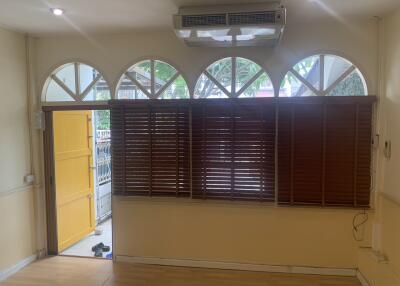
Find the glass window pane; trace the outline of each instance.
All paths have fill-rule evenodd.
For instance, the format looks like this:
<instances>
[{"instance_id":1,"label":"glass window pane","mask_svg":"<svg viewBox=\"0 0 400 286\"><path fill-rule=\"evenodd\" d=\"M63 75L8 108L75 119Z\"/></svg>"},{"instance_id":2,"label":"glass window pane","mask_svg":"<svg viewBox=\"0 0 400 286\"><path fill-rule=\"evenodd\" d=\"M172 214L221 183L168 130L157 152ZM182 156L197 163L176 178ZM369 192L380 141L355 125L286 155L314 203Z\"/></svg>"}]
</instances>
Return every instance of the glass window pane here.
<instances>
[{"instance_id":1,"label":"glass window pane","mask_svg":"<svg viewBox=\"0 0 400 286\"><path fill-rule=\"evenodd\" d=\"M347 77L336 86L328 95L331 96L362 96L367 95L365 88L364 82L360 73L358 70L355 70Z\"/></svg>"},{"instance_id":2,"label":"glass window pane","mask_svg":"<svg viewBox=\"0 0 400 286\"><path fill-rule=\"evenodd\" d=\"M207 71L220 83L230 92L231 92L232 77L232 58L226 58L218 61L214 63L207 68Z\"/></svg>"},{"instance_id":3,"label":"glass window pane","mask_svg":"<svg viewBox=\"0 0 400 286\"><path fill-rule=\"evenodd\" d=\"M178 71L175 68L168 64L164 62L159 61L155 61L155 92L158 92Z\"/></svg>"},{"instance_id":4,"label":"glass window pane","mask_svg":"<svg viewBox=\"0 0 400 286\"><path fill-rule=\"evenodd\" d=\"M80 89L81 93L83 93L87 87L91 84L94 79L98 74L97 70L87 65L83 64L79 64L80 82Z\"/></svg>"},{"instance_id":5,"label":"glass window pane","mask_svg":"<svg viewBox=\"0 0 400 286\"><path fill-rule=\"evenodd\" d=\"M320 56L316 55L303 60L294 66L293 69L299 73L305 80L318 90L320 90Z\"/></svg>"},{"instance_id":6,"label":"glass window pane","mask_svg":"<svg viewBox=\"0 0 400 286\"><path fill-rule=\"evenodd\" d=\"M274 89L272 83L270 79L266 73L263 73L238 97L274 97Z\"/></svg>"},{"instance_id":7,"label":"glass window pane","mask_svg":"<svg viewBox=\"0 0 400 286\"><path fill-rule=\"evenodd\" d=\"M202 74L198 80L195 89L194 97L197 98L227 98L228 96L222 91L204 74Z\"/></svg>"},{"instance_id":8,"label":"glass window pane","mask_svg":"<svg viewBox=\"0 0 400 286\"><path fill-rule=\"evenodd\" d=\"M255 75L261 70L261 67L257 64L249 60L242 58L237 58L236 61L236 92L237 92Z\"/></svg>"},{"instance_id":9,"label":"glass window pane","mask_svg":"<svg viewBox=\"0 0 400 286\"><path fill-rule=\"evenodd\" d=\"M137 87L129 78L124 75L121 80L119 86L117 96L118 99L148 99L148 97L141 91L139 87Z\"/></svg>"},{"instance_id":10,"label":"glass window pane","mask_svg":"<svg viewBox=\"0 0 400 286\"><path fill-rule=\"evenodd\" d=\"M280 97L298 97L311 96L315 96L315 94L305 85L295 76L290 72L285 76L285 77L281 84L281 86L279 94Z\"/></svg>"},{"instance_id":11,"label":"glass window pane","mask_svg":"<svg viewBox=\"0 0 400 286\"><path fill-rule=\"evenodd\" d=\"M78 99L86 90L100 74L97 70L90 66L85 64L77 63L79 71L79 84L80 94L76 94L75 79L76 75L75 70L75 63L71 63L63 66L56 74L57 78L65 84L76 96ZM100 100L102 101L111 99L111 93L107 83L102 76L87 93L86 91L85 98L81 99L84 101L93 101ZM49 86L47 88L45 96L45 101L49 102L74 101L74 99L59 85L53 80L50 80Z\"/></svg>"},{"instance_id":12,"label":"glass window pane","mask_svg":"<svg viewBox=\"0 0 400 286\"><path fill-rule=\"evenodd\" d=\"M353 65L348 61L340 57L331 55L326 55L324 61L324 90L328 88L341 76Z\"/></svg>"},{"instance_id":13,"label":"glass window pane","mask_svg":"<svg viewBox=\"0 0 400 286\"><path fill-rule=\"evenodd\" d=\"M161 95L159 98L162 99L186 99L190 97L188 88L186 82L182 76L179 76Z\"/></svg>"},{"instance_id":14,"label":"glass window pane","mask_svg":"<svg viewBox=\"0 0 400 286\"><path fill-rule=\"evenodd\" d=\"M56 73L56 75L71 91L75 93L76 92L75 79L75 69L74 64L67 64L60 70Z\"/></svg>"},{"instance_id":15,"label":"glass window pane","mask_svg":"<svg viewBox=\"0 0 400 286\"><path fill-rule=\"evenodd\" d=\"M150 74L151 72L151 62L150 60L147 60L140 62L134 65L134 67Z\"/></svg>"},{"instance_id":16,"label":"glass window pane","mask_svg":"<svg viewBox=\"0 0 400 286\"><path fill-rule=\"evenodd\" d=\"M335 55L322 55L324 59L324 70L323 89L321 92L331 88L335 82L354 65L352 63L345 59ZM352 73L343 80L329 92L328 96L350 96L367 95L368 93L365 80L359 69L355 69ZM321 55L316 55L303 60L294 66L294 69L308 81L316 90L320 91L319 80L321 70L320 61ZM288 72L281 84L279 96L284 97L307 96L316 95L292 73Z\"/></svg>"},{"instance_id":17,"label":"glass window pane","mask_svg":"<svg viewBox=\"0 0 400 286\"><path fill-rule=\"evenodd\" d=\"M106 101L111 99L111 93L107 83L102 77L93 87L83 100L86 101Z\"/></svg>"},{"instance_id":18,"label":"glass window pane","mask_svg":"<svg viewBox=\"0 0 400 286\"><path fill-rule=\"evenodd\" d=\"M61 87L53 80L50 80L50 82L47 88L45 95L45 101L50 102L70 102L75 100Z\"/></svg>"},{"instance_id":19,"label":"glass window pane","mask_svg":"<svg viewBox=\"0 0 400 286\"><path fill-rule=\"evenodd\" d=\"M151 88L151 64L150 60L146 60L135 65L128 69L128 72L130 76L138 81L144 88L150 92Z\"/></svg>"}]
</instances>

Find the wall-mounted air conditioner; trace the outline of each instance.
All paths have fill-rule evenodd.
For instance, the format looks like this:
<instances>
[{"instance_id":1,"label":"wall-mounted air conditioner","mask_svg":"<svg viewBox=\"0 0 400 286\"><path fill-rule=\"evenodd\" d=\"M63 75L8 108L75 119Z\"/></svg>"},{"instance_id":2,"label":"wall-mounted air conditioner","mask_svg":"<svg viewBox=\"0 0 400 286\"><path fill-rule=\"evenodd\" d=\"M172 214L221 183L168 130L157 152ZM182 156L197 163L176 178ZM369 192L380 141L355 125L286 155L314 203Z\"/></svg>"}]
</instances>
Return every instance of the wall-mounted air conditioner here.
<instances>
[{"instance_id":1,"label":"wall-mounted air conditioner","mask_svg":"<svg viewBox=\"0 0 400 286\"><path fill-rule=\"evenodd\" d=\"M188 46L195 47L203 46L210 47L254 46L273 46L277 44L282 35L286 21L286 9L278 2L271 2L263 4L227 5L187 7L180 8L178 14L174 16L174 24L175 32Z\"/></svg>"}]
</instances>

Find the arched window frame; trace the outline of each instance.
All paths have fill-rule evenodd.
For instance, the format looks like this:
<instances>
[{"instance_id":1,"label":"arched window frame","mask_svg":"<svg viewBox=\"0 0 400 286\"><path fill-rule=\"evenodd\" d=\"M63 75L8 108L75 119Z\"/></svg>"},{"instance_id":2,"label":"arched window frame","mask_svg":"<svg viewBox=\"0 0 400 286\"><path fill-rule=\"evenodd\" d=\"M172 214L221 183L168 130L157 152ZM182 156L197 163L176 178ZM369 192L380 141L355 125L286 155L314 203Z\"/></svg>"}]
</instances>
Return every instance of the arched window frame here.
<instances>
[{"instance_id":1,"label":"arched window frame","mask_svg":"<svg viewBox=\"0 0 400 286\"><path fill-rule=\"evenodd\" d=\"M200 79L203 74L217 87L229 98L237 98L241 95L260 77L265 73L269 81L271 81L271 85L273 89L273 93L275 97L275 87L269 74L261 65L254 61L248 58L237 56L230 56L228 57L220 58L214 61L205 68L203 70L197 79L193 91L193 98L200 98L196 96L196 88ZM216 63L226 59L231 59L231 65L232 69L231 74L231 91L229 91L212 75L206 70ZM236 90L237 68L236 62L238 58L246 60L255 64L260 67L260 70L255 74L238 90Z\"/></svg>"},{"instance_id":2,"label":"arched window frame","mask_svg":"<svg viewBox=\"0 0 400 286\"><path fill-rule=\"evenodd\" d=\"M102 78L106 84L109 91L110 99L114 98L113 97L109 83L102 72L92 64L77 60L79 61L69 61L58 66L57 68L53 69L49 76L48 75L42 88L41 99L41 105L58 105L63 104L67 105L88 104L88 103L95 104L100 104L108 100L84 100L88 94ZM52 80L70 96L74 100L70 101L47 101L46 97L48 90L48 88ZM79 65L85 65L91 68L97 72L97 76L92 80L84 90L80 90L80 72ZM74 65L74 75L75 87L72 91L57 75L58 72L70 65Z\"/></svg>"},{"instance_id":3,"label":"arched window frame","mask_svg":"<svg viewBox=\"0 0 400 286\"><path fill-rule=\"evenodd\" d=\"M123 77L125 77L131 81L134 85L138 87L143 94L147 96L148 99L160 99L160 97L175 81L177 79L181 76L185 82L186 87L188 92L188 99L191 98L191 94L189 85L187 80L185 76L175 65L170 63L170 62L163 59L155 58L145 58L137 61L133 64L129 65L119 77L115 92L115 98L118 99L118 94ZM150 91L149 91L137 80L130 75L129 72L130 69L146 61L150 61L150 78L151 82ZM155 70L156 62L166 64L172 67L176 72L157 92L155 86L156 86L155 77L156 79Z\"/></svg>"},{"instance_id":4,"label":"arched window frame","mask_svg":"<svg viewBox=\"0 0 400 286\"><path fill-rule=\"evenodd\" d=\"M358 96L368 96L368 85L365 77L361 70L357 66L354 62L340 55L332 53L317 53L306 57L296 62L285 74L285 75L281 81L281 83L284 81L286 76L290 73L298 80L303 84L316 96L328 96L331 91L333 90L342 82L355 71L358 73L362 81L363 87L366 94ZM347 62L350 65L330 86L326 87L324 86L325 70L325 57L329 56L335 57ZM319 82L318 89L315 87L294 69L295 66L310 58L314 57L319 56ZM278 92L278 96L280 96L280 88Z\"/></svg>"}]
</instances>

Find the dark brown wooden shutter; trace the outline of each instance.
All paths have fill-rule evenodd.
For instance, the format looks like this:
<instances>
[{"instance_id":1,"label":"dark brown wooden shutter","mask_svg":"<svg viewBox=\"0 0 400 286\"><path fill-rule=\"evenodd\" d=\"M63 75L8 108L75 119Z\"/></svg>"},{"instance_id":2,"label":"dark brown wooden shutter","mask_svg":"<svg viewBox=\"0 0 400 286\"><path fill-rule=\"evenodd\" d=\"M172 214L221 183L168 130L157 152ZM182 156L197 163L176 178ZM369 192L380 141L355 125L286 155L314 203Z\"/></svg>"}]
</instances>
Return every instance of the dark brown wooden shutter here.
<instances>
[{"instance_id":1,"label":"dark brown wooden shutter","mask_svg":"<svg viewBox=\"0 0 400 286\"><path fill-rule=\"evenodd\" d=\"M190 196L190 190L189 121L189 104L185 101L152 101L148 100L131 102L125 101L115 101L111 103L112 156L112 167L113 175L112 179L113 193L117 195L169 196L186 197Z\"/></svg>"},{"instance_id":2,"label":"dark brown wooden shutter","mask_svg":"<svg viewBox=\"0 0 400 286\"><path fill-rule=\"evenodd\" d=\"M213 99L211 100L198 100L192 103L192 193L194 198L271 201L275 200L274 182L275 174L275 106L274 99L259 100L255 99Z\"/></svg>"},{"instance_id":3,"label":"dark brown wooden shutter","mask_svg":"<svg viewBox=\"0 0 400 286\"><path fill-rule=\"evenodd\" d=\"M343 206L364 207L369 206L370 198L371 179L370 168L371 163L372 123L374 97L310 97L308 98L279 98L278 110L278 200L280 204L302 205Z\"/></svg>"}]
</instances>

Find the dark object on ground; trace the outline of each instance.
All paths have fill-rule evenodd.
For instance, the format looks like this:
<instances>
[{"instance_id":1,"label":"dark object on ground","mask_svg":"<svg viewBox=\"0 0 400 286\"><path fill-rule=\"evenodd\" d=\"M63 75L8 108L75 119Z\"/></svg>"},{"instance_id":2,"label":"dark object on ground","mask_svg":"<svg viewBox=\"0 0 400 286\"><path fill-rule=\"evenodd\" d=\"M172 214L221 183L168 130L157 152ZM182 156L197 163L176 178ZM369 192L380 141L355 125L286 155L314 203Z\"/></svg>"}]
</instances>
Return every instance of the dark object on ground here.
<instances>
[{"instance_id":1,"label":"dark object on ground","mask_svg":"<svg viewBox=\"0 0 400 286\"><path fill-rule=\"evenodd\" d=\"M95 250L102 249L104 246L105 245L101 242L97 244L92 247L92 251L95 252L97 251Z\"/></svg>"},{"instance_id":2,"label":"dark object on ground","mask_svg":"<svg viewBox=\"0 0 400 286\"><path fill-rule=\"evenodd\" d=\"M101 242L92 247L92 251L95 252L94 255L96 257L103 257L103 252L109 252L111 250L110 246L103 245L105 244Z\"/></svg>"}]
</instances>

